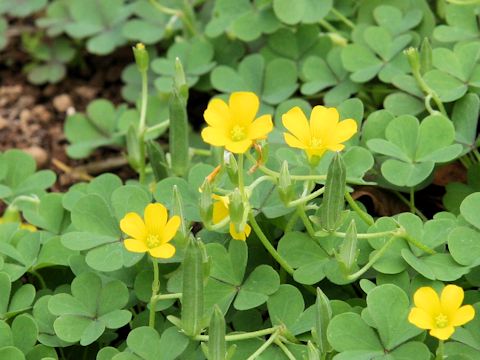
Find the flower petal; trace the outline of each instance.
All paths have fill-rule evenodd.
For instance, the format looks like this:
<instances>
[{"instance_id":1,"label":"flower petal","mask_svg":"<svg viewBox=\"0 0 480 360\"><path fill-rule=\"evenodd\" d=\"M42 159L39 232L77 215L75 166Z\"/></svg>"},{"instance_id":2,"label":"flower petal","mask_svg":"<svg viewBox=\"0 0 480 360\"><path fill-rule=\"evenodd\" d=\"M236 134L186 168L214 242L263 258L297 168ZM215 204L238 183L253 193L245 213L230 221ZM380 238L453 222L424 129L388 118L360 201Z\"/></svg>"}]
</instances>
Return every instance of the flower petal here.
<instances>
[{"instance_id":1,"label":"flower petal","mask_svg":"<svg viewBox=\"0 0 480 360\"><path fill-rule=\"evenodd\" d=\"M333 142L336 143L341 143L346 141L350 139L357 131L357 124L355 120L351 119L347 119L338 123L335 130L335 134L333 138Z\"/></svg>"},{"instance_id":2,"label":"flower petal","mask_svg":"<svg viewBox=\"0 0 480 360\"><path fill-rule=\"evenodd\" d=\"M146 238L147 232L145 225L141 217L137 213L131 212L125 215L120 221L120 227L123 232L132 237L138 240L143 240Z\"/></svg>"},{"instance_id":3,"label":"flower petal","mask_svg":"<svg viewBox=\"0 0 480 360\"><path fill-rule=\"evenodd\" d=\"M411 310L408 317L408 321L414 325L421 329L431 329L435 327L435 323L433 317L428 312L423 309L417 308L415 307L411 309Z\"/></svg>"},{"instance_id":4,"label":"flower petal","mask_svg":"<svg viewBox=\"0 0 480 360\"><path fill-rule=\"evenodd\" d=\"M232 141L228 142L225 146L225 148L229 151L233 153L238 153L236 154L244 153L250 148L252 144L252 140L250 139L245 139L245 140L233 142L235 141Z\"/></svg>"},{"instance_id":5,"label":"flower petal","mask_svg":"<svg viewBox=\"0 0 480 360\"><path fill-rule=\"evenodd\" d=\"M168 215L167 210L162 204L158 203L148 204L144 212L144 217L147 230L149 234L162 235L166 224Z\"/></svg>"},{"instance_id":6,"label":"flower petal","mask_svg":"<svg viewBox=\"0 0 480 360\"><path fill-rule=\"evenodd\" d=\"M162 237L162 243L166 243L170 241L176 234L181 223L181 218L177 215L173 216L173 218L172 216L166 225L163 231Z\"/></svg>"},{"instance_id":7,"label":"flower petal","mask_svg":"<svg viewBox=\"0 0 480 360\"><path fill-rule=\"evenodd\" d=\"M455 330L453 326L449 326L451 327L439 328L430 330L429 334L441 340L446 340L452 335Z\"/></svg>"},{"instance_id":8,"label":"flower petal","mask_svg":"<svg viewBox=\"0 0 480 360\"><path fill-rule=\"evenodd\" d=\"M166 243L154 248L148 250L151 256L157 258L169 258L173 257L176 251L175 247L168 243Z\"/></svg>"},{"instance_id":9,"label":"flower petal","mask_svg":"<svg viewBox=\"0 0 480 360\"><path fill-rule=\"evenodd\" d=\"M129 238L124 240L124 245L127 250L131 252L139 253L143 253L149 250L146 245L143 241Z\"/></svg>"},{"instance_id":10,"label":"flower petal","mask_svg":"<svg viewBox=\"0 0 480 360\"><path fill-rule=\"evenodd\" d=\"M229 102L230 113L232 117L234 123L245 126L251 124L254 119L259 108L260 103L258 98L256 94L252 92L235 92L230 95Z\"/></svg>"},{"instance_id":11,"label":"flower petal","mask_svg":"<svg viewBox=\"0 0 480 360\"><path fill-rule=\"evenodd\" d=\"M433 288L429 287L421 287L414 293L414 300L415 306L424 310L428 313L434 316L441 313L440 299L439 299L438 295Z\"/></svg>"},{"instance_id":12,"label":"flower petal","mask_svg":"<svg viewBox=\"0 0 480 360\"><path fill-rule=\"evenodd\" d=\"M453 326L459 326L463 325L472 320L475 316L475 311L472 305L465 305L456 310L452 317L450 319L452 327Z\"/></svg>"},{"instance_id":13,"label":"flower petal","mask_svg":"<svg viewBox=\"0 0 480 360\"><path fill-rule=\"evenodd\" d=\"M327 144L326 149L327 149L331 151L338 152L338 151L342 151L345 147L345 145L337 143L334 144L328 145Z\"/></svg>"},{"instance_id":14,"label":"flower petal","mask_svg":"<svg viewBox=\"0 0 480 360\"><path fill-rule=\"evenodd\" d=\"M229 108L226 102L219 98L215 98L210 101L207 108L204 113L204 118L208 125L217 128L226 128L230 126L232 120Z\"/></svg>"},{"instance_id":15,"label":"flower petal","mask_svg":"<svg viewBox=\"0 0 480 360\"><path fill-rule=\"evenodd\" d=\"M300 107L296 106L291 109L286 113L282 117L282 122L285 128L292 134L302 143L307 146L310 144L311 135L310 130L310 126L306 117L304 113Z\"/></svg>"},{"instance_id":16,"label":"flower petal","mask_svg":"<svg viewBox=\"0 0 480 360\"><path fill-rule=\"evenodd\" d=\"M333 143L333 138L336 132L336 128L339 118L339 114L336 108L329 108L322 106L317 106L313 107L310 119L310 125L313 137L320 139L326 144Z\"/></svg>"},{"instance_id":17,"label":"flower petal","mask_svg":"<svg viewBox=\"0 0 480 360\"><path fill-rule=\"evenodd\" d=\"M201 135L202 138L204 142L214 146L224 146L230 141L227 136L227 132L222 130L221 128L207 127L202 130Z\"/></svg>"},{"instance_id":18,"label":"flower petal","mask_svg":"<svg viewBox=\"0 0 480 360\"><path fill-rule=\"evenodd\" d=\"M269 133L273 130L273 124L272 120L271 115L263 115L258 118L252 122L248 129L248 138L253 140L258 139L265 139Z\"/></svg>"},{"instance_id":19,"label":"flower petal","mask_svg":"<svg viewBox=\"0 0 480 360\"><path fill-rule=\"evenodd\" d=\"M440 298L440 300L443 312L450 318L457 310L461 305L463 301L464 297L464 292L462 288L458 286L454 285L448 285L443 288Z\"/></svg>"},{"instance_id":20,"label":"flower petal","mask_svg":"<svg viewBox=\"0 0 480 360\"><path fill-rule=\"evenodd\" d=\"M305 149L309 146L307 144L303 143L297 138L291 134L289 133L284 133L284 138L286 143L291 147L296 148Z\"/></svg>"},{"instance_id":21,"label":"flower petal","mask_svg":"<svg viewBox=\"0 0 480 360\"><path fill-rule=\"evenodd\" d=\"M225 206L224 202L220 200L213 203L213 213L212 220L213 224L216 224L220 222L228 216L229 214L228 208Z\"/></svg>"},{"instance_id":22,"label":"flower petal","mask_svg":"<svg viewBox=\"0 0 480 360\"><path fill-rule=\"evenodd\" d=\"M245 226L242 232L240 232L236 231L235 225L232 223L230 223L229 232L230 230L230 235L234 238L232 239L245 241L248 236L249 236L251 232L251 228L247 223Z\"/></svg>"}]
</instances>

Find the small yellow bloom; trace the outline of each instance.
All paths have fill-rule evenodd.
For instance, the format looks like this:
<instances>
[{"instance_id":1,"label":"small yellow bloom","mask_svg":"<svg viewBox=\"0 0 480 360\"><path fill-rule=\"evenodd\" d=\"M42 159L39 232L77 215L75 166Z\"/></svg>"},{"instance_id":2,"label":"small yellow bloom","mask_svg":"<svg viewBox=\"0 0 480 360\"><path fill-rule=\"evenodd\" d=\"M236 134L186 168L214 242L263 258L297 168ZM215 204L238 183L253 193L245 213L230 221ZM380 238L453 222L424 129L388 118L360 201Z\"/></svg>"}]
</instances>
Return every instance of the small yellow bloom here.
<instances>
[{"instance_id":1,"label":"small yellow bloom","mask_svg":"<svg viewBox=\"0 0 480 360\"><path fill-rule=\"evenodd\" d=\"M229 203L229 200L227 196L223 196L213 195L213 199L217 200L213 205L213 213L212 220L213 224L217 224L223 220L229 215L229 211L228 207ZM248 236L249 236L251 232L251 228L247 223L242 233L237 231L234 224L230 222L229 230L231 235L233 239L237 240L241 240L245 241Z\"/></svg>"},{"instance_id":2,"label":"small yellow bloom","mask_svg":"<svg viewBox=\"0 0 480 360\"><path fill-rule=\"evenodd\" d=\"M251 92L233 92L230 97L228 104L222 100L217 98L210 101L204 115L205 120L209 126L204 129L201 134L204 141L214 146L223 146L229 151L233 153L245 153L252 145L256 140L265 139L272 130L273 126L271 115L264 115L255 119L260 104L257 96Z\"/></svg>"},{"instance_id":3,"label":"small yellow bloom","mask_svg":"<svg viewBox=\"0 0 480 360\"><path fill-rule=\"evenodd\" d=\"M327 150L334 151L341 151L345 147L342 143L351 138L357 131L357 124L355 120L351 119L347 119L339 122L339 114L336 108L329 108L322 106L315 106L311 113L309 122L300 107L294 107L282 116L282 121L284 126L291 133L284 133L284 137L287 144L292 147L302 149L307 153L309 160L312 156L321 157Z\"/></svg>"},{"instance_id":4,"label":"small yellow bloom","mask_svg":"<svg viewBox=\"0 0 480 360\"><path fill-rule=\"evenodd\" d=\"M430 335L442 340L448 339L455 332L455 327L463 325L473 319L475 315L475 311L472 305L467 305L461 306L464 298L464 292L461 287L454 285L446 285L442 291L440 298L433 288L429 287L422 287L417 290L414 295L414 302L416 307L412 307L407 320L414 325L422 329L428 329Z\"/></svg>"},{"instance_id":5,"label":"small yellow bloom","mask_svg":"<svg viewBox=\"0 0 480 360\"><path fill-rule=\"evenodd\" d=\"M138 253L148 252L152 257L159 258L171 258L175 253L175 247L168 243L175 235L180 225L180 217L176 215L168 219L167 209L161 203L154 203L146 206L144 213L144 221L137 213L131 212L126 214L120 221L120 229L132 238L124 239L124 244L127 250Z\"/></svg>"}]
</instances>

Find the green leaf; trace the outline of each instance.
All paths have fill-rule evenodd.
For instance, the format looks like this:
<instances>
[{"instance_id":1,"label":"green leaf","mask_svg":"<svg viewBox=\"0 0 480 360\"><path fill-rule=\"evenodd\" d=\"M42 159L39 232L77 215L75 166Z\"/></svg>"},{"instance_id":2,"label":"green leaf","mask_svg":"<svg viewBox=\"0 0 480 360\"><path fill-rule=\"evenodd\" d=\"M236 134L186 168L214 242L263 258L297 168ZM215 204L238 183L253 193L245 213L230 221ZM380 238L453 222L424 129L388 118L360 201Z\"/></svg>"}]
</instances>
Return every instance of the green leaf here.
<instances>
[{"instance_id":1,"label":"green leaf","mask_svg":"<svg viewBox=\"0 0 480 360\"><path fill-rule=\"evenodd\" d=\"M286 284L282 284L277 292L270 296L267 302L268 311L272 324L277 325L283 324L288 328L292 327L303 312L305 306L303 298L299 290L294 286Z\"/></svg>"},{"instance_id":2,"label":"green leaf","mask_svg":"<svg viewBox=\"0 0 480 360\"><path fill-rule=\"evenodd\" d=\"M480 192L476 192L466 197L461 204L460 208L460 212L465 219L465 220L478 229L480 229L480 219L478 215L480 212Z\"/></svg>"},{"instance_id":3,"label":"green leaf","mask_svg":"<svg viewBox=\"0 0 480 360\"><path fill-rule=\"evenodd\" d=\"M469 266L475 266L478 264L480 257L480 233L468 227L462 226L453 229L448 236L448 248L450 253L455 261L462 265Z\"/></svg>"},{"instance_id":4,"label":"green leaf","mask_svg":"<svg viewBox=\"0 0 480 360\"><path fill-rule=\"evenodd\" d=\"M72 223L76 229L101 235L115 237L120 237L119 225L112 215L109 207L105 201L99 196L95 194L91 194L83 197L77 201L71 213Z\"/></svg>"},{"instance_id":5,"label":"green leaf","mask_svg":"<svg viewBox=\"0 0 480 360\"><path fill-rule=\"evenodd\" d=\"M443 102L449 102L454 101L460 98L467 92L468 86L461 81L449 74L439 70L431 70L424 75L424 79L427 84L435 91Z\"/></svg>"},{"instance_id":6,"label":"green leaf","mask_svg":"<svg viewBox=\"0 0 480 360\"><path fill-rule=\"evenodd\" d=\"M234 303L234 307L238 310L246 310L257 307L267 301L269 296L277 291L280 285L280 279L278 273L271 267L267 265L260 265L255 268L242 285Z\"/></svg>"},{"instance_id":7,"label":"green leaf","mask_svg":"<svg viewBox=\"0 0 480 360\"><path fill-rule=\"evenodd\" d=\"M13 342L16 347L26 354L33 348L37 341L38 329L37 325L34 319L29 315L25 314L21 314L14 319L11 326Z\"/></svg>"}]
</instances>

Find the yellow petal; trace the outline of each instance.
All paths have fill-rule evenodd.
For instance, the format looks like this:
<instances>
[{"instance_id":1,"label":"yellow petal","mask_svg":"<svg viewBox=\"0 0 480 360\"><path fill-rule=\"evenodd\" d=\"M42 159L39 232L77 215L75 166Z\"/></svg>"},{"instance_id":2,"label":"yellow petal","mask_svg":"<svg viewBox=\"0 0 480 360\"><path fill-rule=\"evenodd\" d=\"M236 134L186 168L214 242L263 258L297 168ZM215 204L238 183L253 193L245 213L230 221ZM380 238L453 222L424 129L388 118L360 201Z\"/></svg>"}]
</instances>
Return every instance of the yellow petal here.
<instances>
[{"instance_id":1,"label":"yellow petal","mask_svg":"<svg viewBox=\"0 0 480 360\"><path fill-rule=\"evenodd\" d=\"M248 138L253 139L251 140L258 139L265 139L269 133L273 130L273 125L271 115L263 115L258 118L249 126L248 131Z\"/></svg>"},{"instance_id":2,"label":"yellow petal","mask_svg":"<svg viewBox=\"0 0 480 360\"><path fill-rule=\"evenodd\" d=\"M213 213L212 220L213 224L216 224L220 222L224 219L229 215L228 209L225 205L223 201L219 200L221 201L216 201L213 205Z\"/></svg>"},{"instance_id":3,"label":"yellow petal","mask_svg":"<svg viewBox=\"0 0 480 360\"><path fill-rule=\"evenodd\" d=\"M229 106L232 117L234 123L239 124L245 126L249 125L255 118L257 112L259 108L259 100L256 94L252 92L235 92L230 95L229 102Z\"/></svg>"},{"instance_id":4,"label":"yellow petal","mask_svg":"<svg viewBox=\"0 0 480 360\"><path fill-rule=\"evenodd\" d=\"M322 157L323 155L327 150L326 148L308 148L304 151L306 151L307 155L309 158L313 156Z\"/></svg>"},{"instance_id":5,"label":"yellow petal","mask_svg":"<svg viewBox=\"0 0 480 360\"><path fill-rule=\"evenodd\" d=\"M339 115L337 109L333 108L329 108L322 106L315 106L312 110L310 118L310 124L313 137L320 139L327 144L332 142L336 127L339 119Z\"/></svg>"},{"instance_id":6,"label":"yellow petal","mask_svg":"<svg viewBox=\"0 0 480 360\"><path fill-rule=\"evenodd\" d=\"M464 297L464 292L462 288L458 286L454 285L448 285L443 288L440 298L440 300L443 312L450 318L462 304Z\"/></svg>"},{"instance_id":7,"label":"yellow petal","mask_svg":"<svg viewBox=\"0 0 480 360\"><path fill-rule=\"evenodd\" d=\"M345 148L345 145L337 143L329 145L326 146L326 147L328 150L336 152L341 151Z\"/></svg>"},{"instance_id":8,"label":"yellow petal","mask_svg":"<svg viewBox=\"0 0 480 360\"><path fill-rule=\"evenodd\" d=\"M439 328L430 330L429 334L441 340L446 340L452 335L455 330L453 326L449 326L451 327Z\"/></svg>"},{"instance_id":9,"label":"yellow petal","mask_svg":"<svg viewBox=\"0 0 480 360\"><path fill-rule=\"evenodd\" d=\"M434 319L432 317L428 312L422 309L414 307L411 310L408 317L408 321L414 325L421 329L431 329L435 327Z\"/></svg>"},{"instance_id":10,"label":"yellow petal","mask_svg":"<svg viewBox=\"0 0 480 360\"><path fill-rule=\"evenodd\" d=\"M286 143L291 147L297 148L304 149L308 147L308 144L306 144L302 143L299 139L289 133L284 133L284 138Z\"/></svg>"},{"instance_id":11,"label":"yellow petal","mask_svg":"<svg viewBox=\"0 0 480 360\"><path fill-rule=\"evenodd\" d=\"M147 234L145 225L141 217L136 213L130 212L123 217L120 222L120 227L123 232L132 237L138 240L144 240Z\"/></svg>"},{"instance_id":12,"label":"yellow petal","mask_svg":"<svg viewBox=\"0 0 480 360\"><path fill-rule=\"evenodd\" d=\"M158 203L148 204L144 212L144 217L147 231L149 234L160 235L163 233L163 230L167 221L167 209L162 204Z\"/></svg>"},{"instance_id":13,"label":"yellow petal","mask_svg":"<svg viewBox=\"0 0 480 360\"><path fill-rule=\"evenodd\" d=\"M139 253L143 253L147 251L148 251L148 249L146 245L143 241L138 240L129 238L124 240L124 245L127 250L131 252Z\"/></svg>"},{"instance_id":14,"label":"yellow petal","mask_svg":"<svg viewBox=\"0 0 480 360\"><path fill-rule=\"evenodd\" d=\"M302 110L298 106L291 109L286 113L282 117L282 122L285 128L298 139L301 143L306 144L310 144L311 135L310 131L310 127L306 117Z\"/></svg>"},{"instance_id":15,"label":"yellow petal","mask_svg":"<svg viewBox=\"0 0 480 360\"><path fill-rule=\"evenodd\" d=\"M419 308L424 310L432 316L436 316L437 314L441 313L440 299L439 299L438 295L433 288L429 287L421 287L414 293L414 300L415 306Z\"/></svg>"},{"instance_id":16,"label":"yellow petal","mask_svg":"<svg viewBox=\"0 0 480 360\"><path fill-rule=\"evenodd\" d=\"M355 120L351 119L347 119L338 123L335 129L335 135L333 141L335 143L341 143L346 141L350 139L357 131L357 124Z\"/></svg>"},{"instance_id":17,"label":"yellow petal","mask_svg":"<svg viewBox=\"0 0 480 360\"><path fill-rule=\"evenodd\" d=\"M148 250L151 256L157 258L170 258L174 256L176 250L174 246L168 243L166 243L154 248Z\"/></svg>"},{"instance_id":18,"label":"yellow petal","mask_svg":"<svg viewBox=\"0 0 480 360\"><path fill-rule=\"evenodd\" d=\"M475 311L472 305L465 305L456 310L452 317L450 319L452 327L453 326L459 326L463 325L472 320L475 316Z\"/></svg>"},{"instance_id":19,"label":"yellow petal","mask_svg":"<svg viewBox=\"0 0 480 360\"><path fill-rule=\"evenodd\" d=\"M230 223L229 232L230 230L230 235L234 238L232 239L245 241L248 236L249 236L251 232L251 228L247 223L245 226L243 231L241 232L236 231L235 225L232 223Z\"/></svg>"},{"instance_id":20,"label":"yellow petal","mask_svg":"<svg viewBox=\"0 0 480 360\"><path fill-rule=\"evenodd\" d=\"M207 108L204 113L204 118L208 125L219 128L225 128L229 127L232 121L229 108L225 101L218 98L215 98L210 101Z\"/></svg>"},{"instance_id":21,"label":"yellow petal","mask_svg":"<svg viewBox=\"0 0 480 360\"><path fill-rule=\"evenodd\" d=\"M166 225L163 231L162 238L162 243L166 243L170 241L176 234L181 223L181 220L179 216L176 215L171 218L170 219Z\"/></svg>"},{"instance_id":22,"label":"yellow petal","mask_svg":"<svg viewBox=\"0 0 480 360\"><path fill-rule=\"evenodd\" d=\"M245 140L233 142L235 141L232 141L228 142L225 146L225 148L229 151L233 153L238 153L236 154L244 153L250 148L252 144L252 140L250 139L245 139Z\"/></svg>"},{"instance_id":23,"label":"yellow petal","mask_svg":"<svg viewBox=\"0 0 480 360\"><path fill-rule=\"evenodd\" d=\"M221 128L207 127L202 130L201 135L203 141L214 146L224 146L230 141L227 137L227 132L222 130Z\"/></svg>"}]
</instances>

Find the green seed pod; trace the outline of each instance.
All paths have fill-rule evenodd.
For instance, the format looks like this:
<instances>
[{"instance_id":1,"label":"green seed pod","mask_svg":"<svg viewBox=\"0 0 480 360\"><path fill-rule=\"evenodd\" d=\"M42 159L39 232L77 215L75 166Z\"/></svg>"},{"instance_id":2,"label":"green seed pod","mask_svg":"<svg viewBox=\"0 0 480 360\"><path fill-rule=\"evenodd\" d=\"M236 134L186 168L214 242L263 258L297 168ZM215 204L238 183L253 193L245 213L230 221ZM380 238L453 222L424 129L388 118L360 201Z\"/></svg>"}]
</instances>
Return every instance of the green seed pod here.
<instances>
[{"instance_id":1,"label":"green seed pod","mask_svg":"<svg viewBox=\"0 0 480 360\"><path fill-rule=\"evenodd\" d=\"M210 224L212 220L213 214L212 188L211 183L207 180L205 180L202 186L202 191L200 195L200 214L202 221L206 224Z\"/></svg>"},{"instance_id":2,"label":"green seed pod","mask_svg":"<svg viewBox=\"0 0 480 360\"><path fill-rule=\"evenodd\" d=\"M237 161L235 157L231 152L225 151L224 153L224 157L223 159L226 170L230 180L234 185L238 185L238 166Z\"/></svg>"},{"instance_id":3,"label":"green seed pod","mask_svg":"<svg viewBox=\"0 0 480 360\"><path fill-rule=\"evenodd\" d=\"M181 220L180 229L181 234L182 232L184 243L187 241L188 237L188 230L184 215L183 200L180 192L178 189L177 185L174 185L172 190L173 196L173 214L179 216Z\"/></svg>"},{"instance_id":4,"label":"green seed pod","mask_svg":"<svg viewBox=\"0 0 480 360\"><path fill-rule=\"evenodd\" d=\"M280 198L284 204L288 204L292 200L294 187L291 178L288 168L288 164L287 161L284 161L281 168L280 173L278 184L278 190Z\"/></svg>"},{"instance_id":5,"label":"green seed pod","mask_svg":"<svg viewBox=\"0 0 480 360\"><path fill-rule=\"evenodd\" d=\"M225 335L226 329L225 320L222 312L219 307L215 304L213 313L210 320L209 330L208 353L208 360L225 360L226 354L226 346Z\"/></svg>"},{"instance_id":6,"label":"green seed pod","mask_svg":"<svg viewBox=\"0 0 480 360\"><path fill-rule=\"evenodd\" d=\"M227 353L225 359L226 360L231 360L235 354L237 347L237 345L235 344L233 344L228 348Z\"/></svg>"},{"instance_id":7,"label":"green seed pod","mask_svg":"<svg viewBox=\"0 0 480 360\"><path fill-rule=\"evenodd\" d=\"M203 267L202 252L200 248L199 240L191 237L186 249L183 264L183 275L182 304L181 315L182 327L186 335L191 336L196 336L201 332L203 311L204 311L204 297L203 274Z\"/></svg>"},{"instance_id":8,"label":"green seed pod","mask_svg":"<svg viewBox=\"0 0 480 360\"><path fill-rule=\"evenodd\" d=\"M142 73L146 72L148 71L149 63L149 55L143 43L137 43L135 47L132 48L133 50L135 60L138 70Z\"/></svg>"},{"instance_id":9,"label":"green seed pod","mask_svg":"<svg viewBox=\"0 0 480 360\"><path fill-rule=\"evenodd\" d=\"M137 135L137 130L133 124L129 128L126 135L127 151L127 158L129 163L131 167L137 171L140 169L142 162L145 161L144 156L142 142L143 140Z\"/></svg>"},{"instance_id":10,"label":"green seed pod","mask_svg":"<svg viewBox=\"0 0 480 360\"><path fill-rule=\"evenodd\" d=\"M332 311L329 300L325 294L317 287L317 295L315 305L315 326L314 331L315 337L314 339L321 353L326 353L331 351L331 347L327 339L327 328L332 317Z\"/></svg>"},{"instance_id":11,"label":"green seed pod","mask_svg":"<svg viewBox=\"0 0 480 360\"><path fill-rule=\"evenodd\" d=\"M359 253L358 246L357 232L356 229L355 220L352 220L347 230L345 238L340 248L340 250L337 256L337 259L344 268L346 274L349 274L356 265L357 258Z\"/></svg>"},{"instance_id":12,"label":"green seed pod","mask_svg":"<svg viewBox=\"0 0 480 360\"><path fill-rule=\"evenodd\" d=\"M167 177L168 177L168 168L166 159L165 154L163 150L157 142L151 140L146 143L146 147L148 156L150 163L155 179L157 182Z\"/></svg>"},{"instance_id":13,"label":"green seed pod","mask_svg":"<svg viewBox=\"0 0 480 360\"><path fill-rule=\"evenodd\" d=\"M174 88L170 97L169 106L170 125L169 136L169 145L171 160L171 165L173 172L177 175L182 176L187 172L189 164L189 148L188 125L188 120L186 108L186 102L180 95L177 89Z\"/></svg>"},{"instance_id":14,"label":"green seed pod","mask_svg":"<svg viewBox=\"0 0 480 360\"><path fill-rule=\"evenodd\" d=\"M186 103L188 99L188 87L183 67L181 62L179 58L177 57L175 61L174 86L184 102Z\"/></svg>"},{"instance_id":15,"label":"green seed pod","mask_svg":"<svg viewBox=\"0 0 480 360\"><path fill-rule=\"evenodd\" d=\"M342 212L344 208L344 197L346 182L346 170L345 165L339 153L336 153L330 164L328 169L324 195L321 206L318 211L321 223L324 230L333 231L339 226L342 219Z\"/></svg>"}]
</instances>

